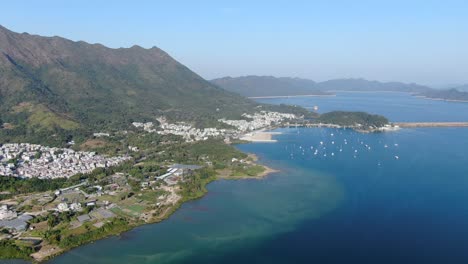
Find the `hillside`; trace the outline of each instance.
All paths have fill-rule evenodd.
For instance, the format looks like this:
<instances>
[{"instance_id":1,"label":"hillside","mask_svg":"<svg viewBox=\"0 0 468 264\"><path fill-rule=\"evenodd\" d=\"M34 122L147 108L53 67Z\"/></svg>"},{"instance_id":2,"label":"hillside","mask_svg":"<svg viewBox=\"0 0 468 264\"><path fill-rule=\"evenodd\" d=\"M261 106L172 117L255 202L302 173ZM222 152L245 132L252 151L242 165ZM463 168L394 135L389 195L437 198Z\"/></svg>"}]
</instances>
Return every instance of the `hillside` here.
<instances>
[{"instance_id":1,"label":"hillside","mask_svg":"<svg viewBox=\"0 0 468 264\"><path fill-rule=\"evenodd\" d=\"M458 90L454 88L453 89L443 90L431 90L420 94L420 95L428 98L445 100L462 101L468 101L468 92Z\"/></svg>"},{"instance_id":2,"label":"hillside","mask_svg":"<svg viewBox=\"0 0 468 264\"><path fill-rule=\"evenodd\" d=\"M194 121L201 125L214 123L218 118L237 116L254 108L257 104L240 96L219 88L202 78L158 48L145 49L138 46L127 48L111 49L99 44L89 44L83 41L75 42L59 37L45 37L27 34L18 34L0 26L0 125L4 125L0 131L0 135L18 136L28 134L50 136L51 132L60 133L64 131L112 129L127 128L132 121L148 120L153 121L155 117L163 114L170 119Z\"/></svg>"},{"instance_id":3,"label":"hillside","mask_svg":"<svg viewBox=\"0 0 468 264\"><path fill-rule=\"evenodd\" d=\"M296 78L286 78L288 77L279 78L268 76L246 76L244 77L236 77L238 78L226 77L212 80L213 83L226 90L240 94L244 96L250 97L273 96L304 95L325 95L326 93L319 90L315 87L316 83L311 80Z\"/></svg>"},{"instance_id":4,"label":"hillside","mask_svg":"<svg viewBox=\"0 0 468 264\"><path fill-rule=\"evenodd\" d=\"M295 78L281 78L258 76L247 76L245 77L235 77L237 78L228 77L212 80L213 83L229 91L237 93L242 95L251 97L260 96L271 96L314 95L323 95L332 93L334 91L392 91L418 93L424 92L431 89L425 86L414 84L409 84L398 82L385 82L371 81L363 79L337 79L320 82L316 82L311 80Z\"/></svg>"},{"instance_id":5,"label":"hillside","mask_svg":"<svg viewBox=\"0 0 468 264\"><path fill-rule=\"evenodd\" d=\"M336 90L343 91L387 91L408 92L415 93L427 91L431 89L428 87L416 84L410 84L399 82L387 82L371 81L363 79L335 79L317 83L317 88L326 91L332 91Z\"/></svg>"},{"instance_id":6,"label":"hillside","mask_svg":"<svg viewBox=\"0 0 468 264\"><path fill-rule=\"evenodd\" d=\"M336 111L332 111L334 112L325 113L320 116L317 121L326 124L334 124L344 126L352 127L358 124L364 128L371 127L382 127L390 123L388 119L383 116L379 115L370 114L363 112L354 112Z\"/></svg>"},{"instance_id":7,"label":"hillside","mask_svg":"<svg viewBox=\"0 0 468 264\"><path fill-rule=\"evenodd\" d=\"M468 92L468 84L463 85L457 86L452 89L454 89L464 92Z\"/></svg>"}]
</instances>

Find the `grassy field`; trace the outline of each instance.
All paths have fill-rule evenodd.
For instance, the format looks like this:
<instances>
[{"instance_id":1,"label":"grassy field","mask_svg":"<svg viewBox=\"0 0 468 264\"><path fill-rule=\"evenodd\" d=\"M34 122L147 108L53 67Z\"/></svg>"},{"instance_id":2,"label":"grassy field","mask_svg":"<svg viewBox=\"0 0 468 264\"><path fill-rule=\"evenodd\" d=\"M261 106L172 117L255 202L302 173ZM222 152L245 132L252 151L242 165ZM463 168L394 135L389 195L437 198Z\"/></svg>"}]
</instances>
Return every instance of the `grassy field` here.
<instances>
[{"instance_id":1,"label":"grassy field","mask_svg":"<svg viewBox=\"0 0 468 264\"><path fill-rule=\"evenodd\" d=\"M22 103L13 108L15 112L25 112L29 114L28 121L29 125L39 127L50 130L56 127L61 128L65 130L71 130L79 128L79 124L64 116L53 112L45 106L40 104Z\"/></svg>"}]
</instances>

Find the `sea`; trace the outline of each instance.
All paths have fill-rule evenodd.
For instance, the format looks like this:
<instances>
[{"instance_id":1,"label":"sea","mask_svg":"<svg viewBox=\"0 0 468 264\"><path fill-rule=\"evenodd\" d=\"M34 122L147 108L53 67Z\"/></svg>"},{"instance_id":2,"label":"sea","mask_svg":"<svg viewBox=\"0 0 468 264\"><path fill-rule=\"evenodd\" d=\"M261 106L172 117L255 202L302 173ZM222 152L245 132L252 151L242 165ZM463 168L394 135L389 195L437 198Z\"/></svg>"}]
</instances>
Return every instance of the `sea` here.
<instances>
[{"instance_id":1,"label":"sea","mask_svg":"<svg viewBox=\"0 0 468 264\"><path fill-rule=\"evenodd\" d=\"M219 180L207 185L208 194L200 199L186 203L168 219L160 223L141 226L123 234L98 241L72 250L50 261L55 264L68 263L313 263L323 264L370 263L376 264L401 263L468 263L468 128L414 128L382 133L363 134L347 129L315 128L283 128L274 130L282 134L275 135L276 143L256 143L237 145L240 150L256 154L260 162L278 171L263 179L231 180ZM437 101L414 97L406 93L382 92L338 92L336 96L324 97L299 97L259 99L263 103L277 104L284 103L302 106L312 110L315 105L320 113L335 110L360 111L384 115L392 121L468 121L468 103Z\"/></svg>"}]
</instances>

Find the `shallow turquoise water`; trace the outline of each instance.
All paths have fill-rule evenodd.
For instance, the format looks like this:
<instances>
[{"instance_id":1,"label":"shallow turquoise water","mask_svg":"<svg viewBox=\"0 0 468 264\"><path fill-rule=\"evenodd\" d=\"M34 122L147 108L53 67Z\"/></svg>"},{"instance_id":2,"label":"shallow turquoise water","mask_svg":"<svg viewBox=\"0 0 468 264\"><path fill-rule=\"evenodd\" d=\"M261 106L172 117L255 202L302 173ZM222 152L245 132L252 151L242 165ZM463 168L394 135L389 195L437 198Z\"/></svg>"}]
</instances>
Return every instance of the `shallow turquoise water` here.
<instances>
[{"instance_id":1,"label":"shallow turquoise water","mask_svg":"<svg viewBox=\"0 0 468 264\"><path fill-rule=\"evenodd\" d=\"M216 181L208 186L209 194L199 200L185 204L168 220L158 224L142 226L120 236L99 241L73 250L51 261L51 263L468 263L468 254L465 249L468 244L468 170L467 163L468 128L407 129L392 133L360 134L349 130L315 129L279 129L283 134L277 136L278 143L240 145L239 149L257 154L262 162L281 171L261 180ZM337 96L332 103L329 98L297 98L293 103L302 105L323 104L333 110L358 110L362 107L371 112L386 114L394 121L468 121L468 104L458 104L417 99L404 94L345 94L347 100ZM284 99L269 99L269 102L279 103ZM399 101L403 101L406 106L399 108Z\"/></svg>"}]
</instances>

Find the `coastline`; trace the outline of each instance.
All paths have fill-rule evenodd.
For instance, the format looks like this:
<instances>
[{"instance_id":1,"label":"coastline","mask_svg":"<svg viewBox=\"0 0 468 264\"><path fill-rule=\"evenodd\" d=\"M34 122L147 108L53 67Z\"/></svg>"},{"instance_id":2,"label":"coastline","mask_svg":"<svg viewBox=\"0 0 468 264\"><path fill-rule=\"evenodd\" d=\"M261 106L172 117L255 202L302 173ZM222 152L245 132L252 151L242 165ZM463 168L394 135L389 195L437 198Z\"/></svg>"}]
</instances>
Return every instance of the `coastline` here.
<instances>
[{"instance_id":1,"label":"coastline","mask_svg":"<svg viewBox=\"0 0 468 264\"><path fill-rule=\"evenodd\" d=\"M172 204L168 204L159 215L154 215L151 217L133 222L131 221L123 225L117 226L112 229L107 230L99 236L84 240L79 244L68 247L61 248L53 244L45 244L42 249L30 255L32 259L27 259L36 262L44 262L80 246L92 243L95 241L114 236L118 236L139 226L161 222L168 218L186 202L202 198L208 192L206 186L213 181L221 179L230 180L255 179L262 179L271 174L279 171L258 162L259 158L255 154L247 153L248 157L240 161L239 167L222 170L216 170L216 174L204 179L199 179L198 183L200 187L196 192L191 193L187 196L179 195L178 199L174 200ZM248 133L242 136L240 140L257 143L273 143L278 141L273 139L273 135L281 134L281 132L274 132L270 130L280 127L270 127ZM329 124L310 124L311 127L327 127L346 128L341 126ZM241 163L252 165L247 167Z\"/></svg>"},{"instance_id":2,"label":"coastline","mask_svg":"<svg viewBox=\"0 0 468 264\"><path fill-rule=\"evenodd\" d=\"M267 99L282 98L299 97L324 97L337 96L334 94L311 94L309 95L291 95L273 96L260 96L248 97L246 98L253 99Z\"/></svg>"},{"instance_id":3,"label":"coastline","mask_svg":"<svg viewBox=\"0 0 468 264\"><path fill-rule=\"evenodd\" d=\"M98 238L87 241L79 245L66 248L61 248L55 245L46 245L40 250L30 255L31 259L24 259L27 261L31 261L31 263L43 263L78 247L94 243L96 241L120 235L140 226L159 223L167 219L181 207L184 203L203 198L209 191L205 188L208 184L217 180L235 180L254 179L259 180L263 179L270 174L275 173L280 171L258 163L259 157L252 153L246 153L248 156L246 163L252 165L256 165L262 167L263 171L253 176L245 174L237 176L231 174L227 175L223 175L222 171L218 171L216 176L205 179L200 182L202 189L194 195L189 197L180 197L175 204L166 208L163 214L156 217L151 218L146 221L142 221L135 223L130 223L127 225L116 230L112 230L109 232ZM266 132L265 134L270 136L274 134L280 134L273 132ZM0 259L1 260L7 260L5 259Z\"/></svg>"},{"instance_id":4,"label":"coastline","mask_svg":"<svg viewBox=\"0 0 468 264\"><path fill-rule=\"evenodd\" d=\"M252 153L249 153L248 156L252 159L252 163L261 166L265 169L264 171L253 178L260 179L264 178L270 174L280 172L280 170L273 169L267 166L262 164L258 164L257 162L259 159L257 155ZM247 179L247 178L248 177L244 178Z\"/></svg>"},{"instance_id":5,"label":"coastline","mask_svg":"<svg viewBox=\"0 0 468 264\"><path fill-rule=\"evenodd\" d=\"M266 129L262 129L262 130L255 131L248 133L244 134L241 138L238 139L250 142L254 142L261 143L263 142L268 143L273 143L278 141L274 139L273 140L273 135L277 135L282 133L280 132L269 132L264 130Z\"/></svg>"},{"instance_id":6,"label":"coastline","mask_svg":"<svg viewBox=\"0 0 468 264\"><path fill-rule=\"evenodd\" d=\"M438 101L455 102L464 103L468 103L468 100L463 100L451 99L437 98L429 97L422 95L412 95L415 97L428 100Z\"/></svg>"}]
</instances>

